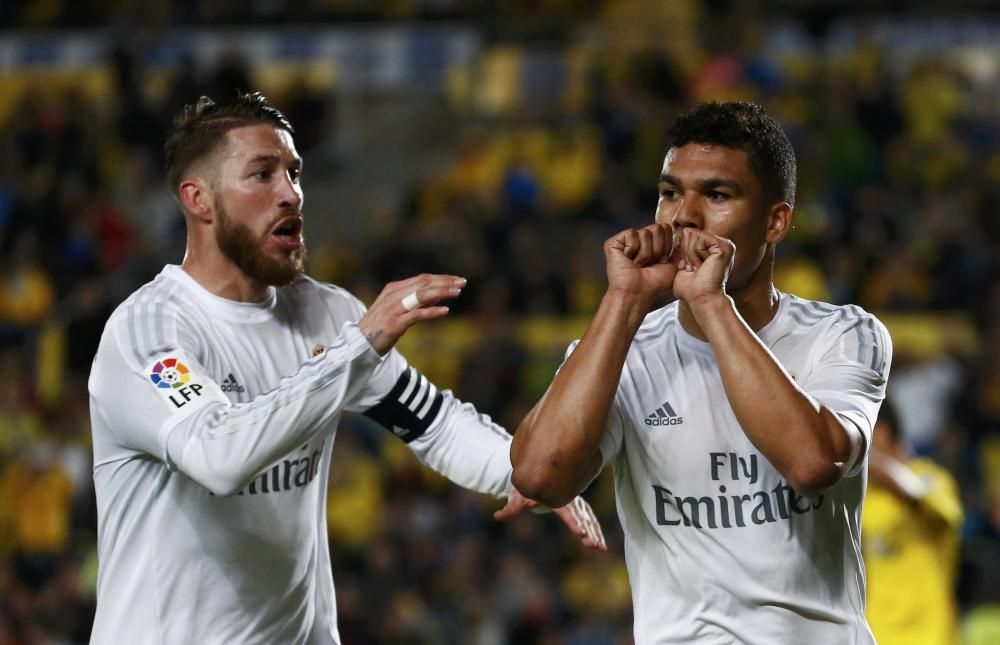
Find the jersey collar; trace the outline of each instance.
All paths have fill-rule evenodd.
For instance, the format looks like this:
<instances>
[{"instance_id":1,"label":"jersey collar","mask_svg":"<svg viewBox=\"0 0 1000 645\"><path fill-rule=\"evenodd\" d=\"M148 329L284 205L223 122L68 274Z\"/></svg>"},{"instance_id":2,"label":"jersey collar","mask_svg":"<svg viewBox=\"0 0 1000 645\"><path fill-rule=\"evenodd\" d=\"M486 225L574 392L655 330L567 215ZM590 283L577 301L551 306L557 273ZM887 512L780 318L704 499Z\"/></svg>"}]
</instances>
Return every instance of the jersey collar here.
<instances>
[{"instance_id":1,"label":"jersey collar","mask_svg":"<svg viewBox=\"0 0 1000 645\"><path fill-rule=\"evenodd\" d=\"M181 284L209 311L214 315L231 322L255 323L273 320L277 299L277 290L273 287L268 287L268 294L264 300L258 302L248 303L229 300L212 294L187 273L179 265L167 265L162 272L166 277Z\"/></svg>"}]
</instances>

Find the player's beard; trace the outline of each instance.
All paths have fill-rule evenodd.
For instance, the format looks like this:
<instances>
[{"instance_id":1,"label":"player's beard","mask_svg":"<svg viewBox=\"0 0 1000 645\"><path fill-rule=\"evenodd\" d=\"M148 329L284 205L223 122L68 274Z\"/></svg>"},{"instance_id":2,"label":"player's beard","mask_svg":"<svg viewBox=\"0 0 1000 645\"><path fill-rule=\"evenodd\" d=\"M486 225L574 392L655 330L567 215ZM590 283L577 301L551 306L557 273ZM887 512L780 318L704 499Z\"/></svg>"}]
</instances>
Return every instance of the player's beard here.
<instances>
[{"instance_id":1,"label":"player's beard","mask_svg":"<svg viewBox=\"0 0 1000 645\"><path fill-rule=\"evenodd\" d=\"M234 221L229 217L219 200L216 200L215 208L218 224L215 230L217 243L222 253L246 275L257 282L272 286L285 286L303 273L308 253L303 236L301 247L289 252L282 252L280 259L268 255L264 249L271 236L270 227L263 236L256 237L249 227L242 223Z\"/></svg>"}]
</instances>

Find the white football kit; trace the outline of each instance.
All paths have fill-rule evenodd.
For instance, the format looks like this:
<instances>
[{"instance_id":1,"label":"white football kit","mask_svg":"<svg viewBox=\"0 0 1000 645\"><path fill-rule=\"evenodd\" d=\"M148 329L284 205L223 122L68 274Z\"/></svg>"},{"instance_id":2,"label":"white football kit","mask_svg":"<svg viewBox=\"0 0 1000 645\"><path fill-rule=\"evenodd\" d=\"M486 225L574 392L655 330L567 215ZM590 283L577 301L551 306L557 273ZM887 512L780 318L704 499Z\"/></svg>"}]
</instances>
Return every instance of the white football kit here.
<instances>
[{"instance_id":1,"label":"white football kit","mask_svg":"<svg viewBox=\"0 0 1000 645\"><path fill-rule=\"evenodd\" d=\"M867 448L884 391L891 358L891 341L881 322L857 306L834 306L781 293L778 313L757 334L803 391L837 415L859 449L842 481L814 498L795 492L743 432L726 397L712 345L688 334L677 320L678 302L647 315L629 350L601 446L602 461L613 465L618 511L626 537L625 552L633 594L635 643L641 645L668 643L755 644L865 644L875 642L864 618L865 588L860 536L861 509L866 483Z\"/></svg>"},{"instance_id":2,"label":"white football kit","mask_svg":"<svg viewBox=\"0 0 1000 645\"><path fill-rule=\"evenodd\" d=\"M98 601L91 642L103 644L339 644L326 523L327 484L335 430L342 410L363 412L404 439L420 460L462 486L500 497L510 492L509 435L472 407L435 388L394 350L380 359L355 324L364 313L363 305L346 291L303 277L283 288L272 288L264 303L229 302L210 293L177 266L168 266L150 283L138 290L116 310L107 323L90 376L99 560Z\"/></svg>"}]
</instances>

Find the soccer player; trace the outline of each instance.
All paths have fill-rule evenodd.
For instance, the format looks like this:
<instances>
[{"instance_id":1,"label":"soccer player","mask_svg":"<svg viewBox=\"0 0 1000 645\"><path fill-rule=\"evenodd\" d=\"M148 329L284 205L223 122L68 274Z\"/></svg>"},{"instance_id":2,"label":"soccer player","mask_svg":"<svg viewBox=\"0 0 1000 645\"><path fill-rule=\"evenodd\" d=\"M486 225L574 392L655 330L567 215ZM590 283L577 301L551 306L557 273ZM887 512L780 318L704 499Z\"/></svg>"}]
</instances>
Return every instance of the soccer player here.
<instances>
[{"instance_id":1,"label":"soccer player","mask_svg":"<svg viewBox=\"0 0 1000 645\"><path fill-rule=\"evenodd\" d=\"M861 557L860 524L867 452L889 369L892 345L883 324L860 308L808 301L776 290L772 282L775 248L791 227L795 192L794 151L779 125L755 104L731 102L701 104L672 124L660 181L655 224L618 233L604 243L608 288L585 335L573 346L545 395L516 430L512 450L515 486L527 496L559 506L582 490L607 463L612 465L633 596L635 643L872 643L872 636L864 617L864 570Z\"/></svg>"},{"instance_id":2,"label":"soccer player","mask_svg":"<svg viewBox=\"0 0 1000 645\"><path fill-rule=\"evenodd\" d=\"M166 140L167 179L187 221L187 250L182 266L169 266L125 301L108 320L94 363L90 383L100 568L92 643L310 644L339 643L325 516L327 483L336 423L344 410L363 412L404 440L420 460L464 487L509 499L497 516L505 519L534 504L511 489L508 434L474 409L439 390L392 349L395 342L412 324L446 315L442 300L457 297L466 281L455 276L423 275L388 284L368 310L345 290L304 277L301 165L287 120L259 94L248 94L219 104L205 98L181 112ZM578 499L557 512L588 547L603 549L603 540L589 507Z\"/></svg>"},{"instance_id":3,"label":"soccer player","mask_svg":"<svg viewBox=\"0 0 1000 645\"><path fill-rule=\"evenodd\" d=\"M863 511L862 542L868 577L866 616L880 645L920 643L928 645L951 645L957 641L956 581L963 510L956 482L948 472L929 459L911 456L902 439L895 410L888 399L881 408L875 427L869 466L870 480Z\"/></svg>"}]
</instances>

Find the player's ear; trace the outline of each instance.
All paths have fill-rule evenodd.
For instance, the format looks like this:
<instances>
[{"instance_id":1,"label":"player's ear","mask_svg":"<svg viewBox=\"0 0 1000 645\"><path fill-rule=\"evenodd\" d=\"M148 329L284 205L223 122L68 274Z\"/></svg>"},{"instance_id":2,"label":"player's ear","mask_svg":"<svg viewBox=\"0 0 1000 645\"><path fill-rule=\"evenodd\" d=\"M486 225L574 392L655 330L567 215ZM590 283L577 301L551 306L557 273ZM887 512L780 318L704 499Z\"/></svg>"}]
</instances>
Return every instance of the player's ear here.
<instances>
[{"instance_id":1,"label":"player's ear","mask_svg":"<svg viewBox=\"0 0 1000 645\"><path fill-rule=\"evenodd\" d=\"M766 241L770 244L776 244L784 239L791 227L793 211L791 205L783 201L775 203L771 206L768 212L767 218Z\"/></svg>"},{"instance_id":2,"label":"player's ear","mask_svg":"<svg viewBox=\"0 0 1000 645\"><path fill-rule=\"evenodd\" d=\"M212 222L214 213L211 189L204 180L196 176L192 176L181 180L178 189L178 198L183 209L187 213L197 221L207 224Z\"/></svg>"}]
</instances>

